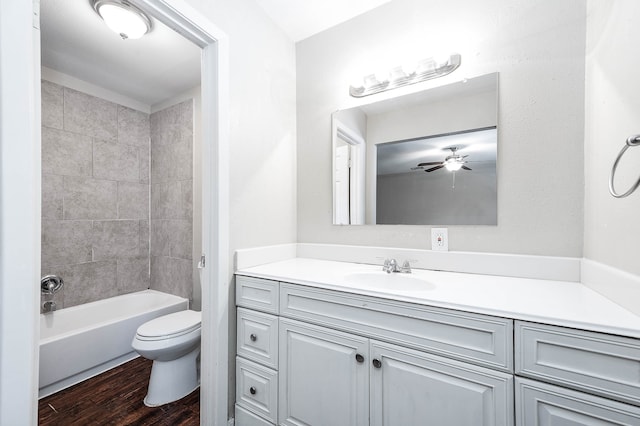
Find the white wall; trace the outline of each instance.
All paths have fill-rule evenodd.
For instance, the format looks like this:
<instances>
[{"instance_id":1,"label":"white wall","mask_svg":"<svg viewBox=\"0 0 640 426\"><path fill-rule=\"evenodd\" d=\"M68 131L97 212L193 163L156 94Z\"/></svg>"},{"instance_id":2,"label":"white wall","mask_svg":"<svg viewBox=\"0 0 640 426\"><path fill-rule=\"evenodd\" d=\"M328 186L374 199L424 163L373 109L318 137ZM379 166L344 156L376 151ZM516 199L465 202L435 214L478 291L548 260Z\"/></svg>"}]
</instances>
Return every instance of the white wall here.
<instances>
[{"instance_id":1,"label":"white wall","mask_svg":"<svg viewBox=\"0 0 640 426\"><path fill-rule=\"evenodd\" d=\"M640 190L624 199L616 199L608 193L608 182L611 166L627 137L633 134L640 134L640 89L637 23L640 19L640 3L636 0L588 0L587 38L585 132L585 210L584 253L585 257L640 276L640 221L638 215L640 211ZM640 146L628 150L621 162L616 180L617 192L625 192L640 175Z\"/></svg>"},{"instance_id":2,"label":"white wall","mask_svg":"<svg viewBox=\"0 0 640 426\"><path fill-rule=\"evenodd\" d=\"M230 55L229 115L230 119L230 212L230 258L232 262L235 249L296 242L296 136L295 45L252 0L187 0L191 5L206 16L228 36ZM229 297L229 341L220 344L228 344L229 362L229 404L233 403L235 391L234 361L235 357L235 317L233 285ZM234 265L230 265L230 271L235 271Z\"/></svg>"},{"instance_id":3,"label":"white wall","mask_svg":"<svg viewBox=\"0 0 640 426\"><path fill-rule=\"evenodd\" d=\"M293 43L252 0L221 0L215 1L189 0L189 2L228 35L230 48L230 134L231 180L230 184L231 250L266 245L296 242L296 231L295 104L296 100L295 83L295 48Z\"/></svg>"},{"instance_id":4,"label":"white wall","mask_svg":"<svg viewBox=\"0 0 640 426\"><path fill-rule=\"evenodd\" d=\"M332 226L330 114L335 110L354 106L360 102L348 96L348 87L353 78L381 68L386 69L402 63L408 55L418 60L439 51L458 51L462 56L462 67L445 78L375 96L382 98L496 71L500 73L499 94L498 227L450 227L450 249L457 250L574 256L582 256L584 91L585 0L482 0L452 0L445 2L434 0L395 0L366 14L298 43L296 48L298 84L298 242L429 248L429 227L421 226Z\"/></svg>"}]
</instances>

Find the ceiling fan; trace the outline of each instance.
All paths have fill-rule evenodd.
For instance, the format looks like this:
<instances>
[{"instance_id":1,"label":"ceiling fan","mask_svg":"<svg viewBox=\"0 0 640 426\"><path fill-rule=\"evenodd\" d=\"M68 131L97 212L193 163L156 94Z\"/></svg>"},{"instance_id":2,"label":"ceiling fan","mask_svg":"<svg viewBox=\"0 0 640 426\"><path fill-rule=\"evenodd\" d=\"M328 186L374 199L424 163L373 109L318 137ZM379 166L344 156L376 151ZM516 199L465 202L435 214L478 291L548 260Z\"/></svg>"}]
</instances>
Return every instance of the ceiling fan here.
<instances>
[{"instance_id":1,"label":"ceiling fan","mask_svg":"<svg viewBox=\"0 0 640 426\"><path fill-rule=\"evenodd\" d=\"M457 153L458 147L452 146L453 147L444 148L451 150L451 155L448 155L443 161L439 162L431 162L419 163L415 169L421 169L425 166L435 166L425 170L425 172L431 172L443 168L445 168L450 171L457 171L461 169L468 170L473 170L464 164L468 163L464 159L469 155L461 155Z\"/></svg>"}]
</instances>

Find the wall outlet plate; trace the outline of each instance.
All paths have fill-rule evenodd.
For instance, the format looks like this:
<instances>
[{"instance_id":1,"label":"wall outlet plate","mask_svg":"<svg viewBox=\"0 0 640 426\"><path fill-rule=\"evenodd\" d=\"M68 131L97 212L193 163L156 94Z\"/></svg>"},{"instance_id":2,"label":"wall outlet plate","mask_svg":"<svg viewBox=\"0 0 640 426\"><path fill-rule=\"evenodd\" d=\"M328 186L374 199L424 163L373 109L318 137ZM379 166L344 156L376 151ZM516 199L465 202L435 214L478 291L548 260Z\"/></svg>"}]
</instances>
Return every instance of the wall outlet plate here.
<instances>
[{"instance_id":1,"label":"wall outlet plate","mask_svg":"<svg viewBox=\"0 0 640 426\"><path fill-rule=\"evenodd\" d=\"M448 228L431 228L431 249L434 251L449 251L448 244Z\"/></svg>"}]
</instances>

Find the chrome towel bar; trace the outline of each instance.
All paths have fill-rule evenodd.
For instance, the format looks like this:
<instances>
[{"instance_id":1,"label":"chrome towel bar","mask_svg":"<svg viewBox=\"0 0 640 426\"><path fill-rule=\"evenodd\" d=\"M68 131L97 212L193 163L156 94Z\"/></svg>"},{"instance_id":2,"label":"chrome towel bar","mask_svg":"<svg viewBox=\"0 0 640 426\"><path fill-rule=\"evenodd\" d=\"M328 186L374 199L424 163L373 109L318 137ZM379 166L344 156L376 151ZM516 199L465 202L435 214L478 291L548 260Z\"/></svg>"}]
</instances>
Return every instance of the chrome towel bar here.
<instances>
[{"instance_id":1,"label":"chrome towel bar","mask_svg":"<svg viewBox=\"0 0 640 426\"><path fill-rule=\"evenodd\" d=\"M618 164L626 150L630 147L636 146L640 146L640 135L632 135L627 139L625 144L619 153L612 167L609 180L609 191L611 195L617 198L623 198L628 196L634 192L640 185L640 176L633 186L624 193L621 194L616 192L614 186L614 179Z\"/></svg>"}]
</instances>

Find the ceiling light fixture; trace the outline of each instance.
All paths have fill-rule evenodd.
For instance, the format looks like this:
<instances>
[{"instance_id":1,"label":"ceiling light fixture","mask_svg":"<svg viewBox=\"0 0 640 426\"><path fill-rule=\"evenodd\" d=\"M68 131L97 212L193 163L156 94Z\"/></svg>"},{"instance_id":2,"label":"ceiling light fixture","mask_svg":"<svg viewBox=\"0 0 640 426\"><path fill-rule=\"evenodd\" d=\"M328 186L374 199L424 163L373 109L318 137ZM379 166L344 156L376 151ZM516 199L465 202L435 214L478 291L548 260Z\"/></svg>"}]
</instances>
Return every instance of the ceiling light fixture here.
<instances>
[{"instance_id":1,"label":"ceiling light fixture","mask_svg":"<svg viewBox=\"0 0 640 426\"><path fill-rule=\"evenodd\" d=\"M105 22L108 27L123 39L136 39L140 38L151 30L152 26L150 18L142 11L125 0L90 0L94 9Z\"/></svg>"},{"instance_id":2,"label":"ceiling light fixture","mask_svg":"<svg viewBox=\"0 0 640 426\"><path fill-rule=\"evenodd\" d=\"M464 163L461 159L455 158L448 158L445 162L444 167L449 171L456 171L460 170Z\"/></svg>"},{"instance_id":3,"label":"ceiling light fixture","mask_svg":"<svg viewBox=\"0 0 640 426\"><path fill-rule=\"evenodd\" d=\"M447 57L442 59L438 58L428 58L419 62L416 68L408 72L402 67L396 67L392 68L386 77L380 77L373 74L364 77L362 84L351 85L349 91L351 96L359 98L392 89L409 85L428 80L444 76L451 73L459 67L461 63L461 54L452 54Z\"/></svg>"}]
</instances>

